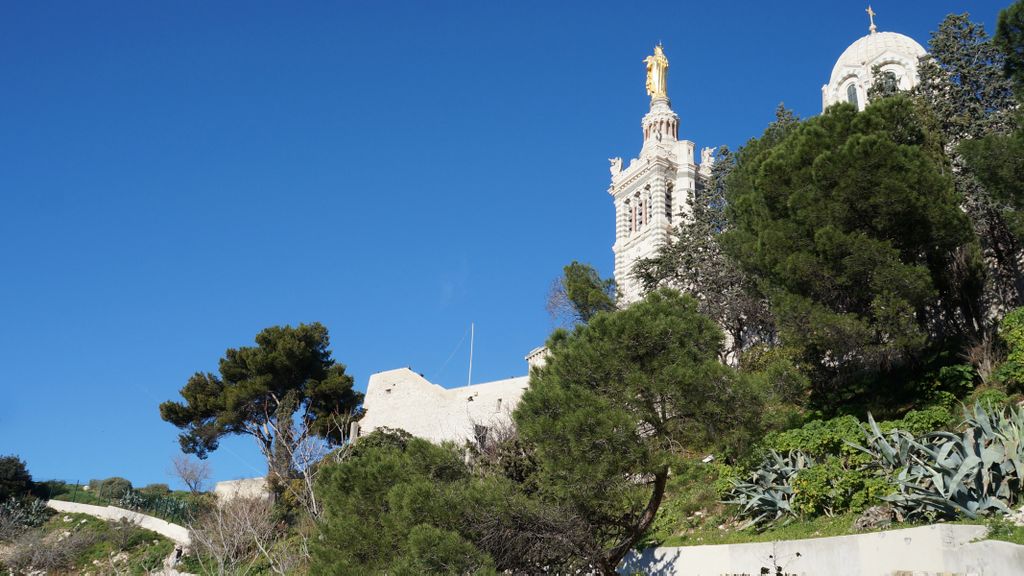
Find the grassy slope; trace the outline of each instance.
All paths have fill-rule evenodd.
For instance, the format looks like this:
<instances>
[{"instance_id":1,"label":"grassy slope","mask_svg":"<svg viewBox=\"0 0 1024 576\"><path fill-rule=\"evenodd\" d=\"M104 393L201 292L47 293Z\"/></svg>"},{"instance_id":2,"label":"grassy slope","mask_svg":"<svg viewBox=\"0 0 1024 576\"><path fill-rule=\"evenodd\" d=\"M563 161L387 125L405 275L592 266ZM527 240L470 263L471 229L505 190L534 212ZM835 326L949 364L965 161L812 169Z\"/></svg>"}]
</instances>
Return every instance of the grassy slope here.
<instances>
[{"instance_id":1,"label":"grassy slope","mask_svg":"<svg viewBox=\"0 0 1024 576\"><path fill-rule=\"evenodd\" d=\"M93 535L95 540L75 556L71 570L50 573L76 574L86 571L94 572L99 567L108 567L112 564L130 574L144 574L161 567L164 559L174 550L173 542L157 534L126 523L107 522L84 514L57 513L39 528L26 534L21 538L32 538L37 541L49 542L52 546L60 546L59 537L71 533L85 533Z\"/></svg>"}]
</instances>

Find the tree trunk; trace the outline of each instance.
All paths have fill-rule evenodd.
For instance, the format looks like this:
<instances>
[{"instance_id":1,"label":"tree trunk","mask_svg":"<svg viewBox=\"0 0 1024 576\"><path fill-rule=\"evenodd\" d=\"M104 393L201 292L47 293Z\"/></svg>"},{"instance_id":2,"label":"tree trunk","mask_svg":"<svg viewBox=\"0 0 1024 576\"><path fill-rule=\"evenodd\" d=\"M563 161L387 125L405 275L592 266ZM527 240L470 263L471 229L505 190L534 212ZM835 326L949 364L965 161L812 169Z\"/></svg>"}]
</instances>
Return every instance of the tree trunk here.
<instances>
[{"instance_id":1,"label":"tree trunk","mask_svg":"<svg viewBox=\"0 0 1024 576\"><path fill-rule=\"evenodd\" d=\"M666 467L655 474L652 494L644 510L636 523L621 542L608 551L598 567L604 576L612 576L617 575L616 569L625 556L642 537L653 522L662 501L667 483L668 468Z\"/></svg>"}]
</instances>

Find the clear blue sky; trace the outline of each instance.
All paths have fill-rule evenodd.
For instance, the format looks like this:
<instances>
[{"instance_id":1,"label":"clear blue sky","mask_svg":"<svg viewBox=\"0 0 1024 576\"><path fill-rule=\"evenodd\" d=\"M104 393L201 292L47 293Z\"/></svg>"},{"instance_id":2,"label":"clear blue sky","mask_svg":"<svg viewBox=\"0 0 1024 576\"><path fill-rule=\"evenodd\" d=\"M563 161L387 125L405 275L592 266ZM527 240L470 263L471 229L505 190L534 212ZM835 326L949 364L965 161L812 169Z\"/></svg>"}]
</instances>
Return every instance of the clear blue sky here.
<instances>
[{"instance_id":1,"label":"clear blue sky","mask_svg":"<svg viewBox=\"0 0 1024 576\"><path fill-rule=\"evenodd\" d=\"M173 397L194 370L214 370L226 347L248 345L263 326L320 321L330 329L334 353L364 390L370 373L406 365L449 387L466 383L468 325L476 322L474 382L525 374L524 354L544 341L552 325L543 308L547 291L565 263L578 258L611 275L613 231L607 157L635 157L641 144L640 119L647 107L642 60L660 39L670 59L669 94L681 121L680 136L702 145L739 145L763 130L781 101L804 117L820 112L820 89L840 53L868 29L865 2L354 2L0 2L0 345L0 454L18 453L37 479L124 476L136 483L165 482L178 431L158 418L157 404ZM874 1L879 30L906 33L924 44L946 13L968 11L992 31L997 12L1010 1ZM248 437L227 442L209 458L217 480L259 475L265 465Z\"/></svg>"}]
</instances>

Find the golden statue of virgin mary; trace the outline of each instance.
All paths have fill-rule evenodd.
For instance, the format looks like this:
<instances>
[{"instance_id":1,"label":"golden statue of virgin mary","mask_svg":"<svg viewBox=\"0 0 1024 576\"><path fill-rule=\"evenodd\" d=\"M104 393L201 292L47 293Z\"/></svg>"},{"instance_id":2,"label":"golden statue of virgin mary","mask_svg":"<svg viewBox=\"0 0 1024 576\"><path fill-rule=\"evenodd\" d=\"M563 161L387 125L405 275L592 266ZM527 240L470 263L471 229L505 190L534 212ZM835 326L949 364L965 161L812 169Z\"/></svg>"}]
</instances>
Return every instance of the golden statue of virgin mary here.
<instances>
[{"instance_id":1,"label":"golden statue of virgin mary","mask_svg":"<svg viewBox=\"0 0 1024 576\"><path fill-rule=\"evenodd\" d=\"M653 98L667 98L666 86L667 72L669 65L668 60L663 51L663 46L659 43L655 47L653 55L646 57L644 61L647 69L646 86L647 94Z\"/></svg>"}]
</instances>

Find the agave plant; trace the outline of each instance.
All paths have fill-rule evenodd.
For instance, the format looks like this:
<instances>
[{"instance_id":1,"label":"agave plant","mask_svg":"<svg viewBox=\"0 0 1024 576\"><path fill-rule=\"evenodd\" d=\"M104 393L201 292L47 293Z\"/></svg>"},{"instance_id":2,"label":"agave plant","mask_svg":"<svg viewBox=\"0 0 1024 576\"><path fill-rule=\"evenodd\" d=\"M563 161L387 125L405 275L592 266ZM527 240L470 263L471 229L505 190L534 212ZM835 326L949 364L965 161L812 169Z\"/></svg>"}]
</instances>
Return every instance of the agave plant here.
<instances>
[{"instance_id":1,"label":"agave plant","mask_svg":"<svg viewBox=\"0 0 1024 576\"><path fill-rule=\"evenodd\" d=\"M783 455L773 451L769 452L761 466L753 471L747 480L734 480L729 499L723 503L740 505L741 509L739 515L750 520L740 528L755 526L765 526L785 517L790 517L795 515L791 505L793 494L792 481L798 471L814 465L813 459L800 451L796 450Z\"/></svg>"},{"instance_id":2,"label":"agave plant","mask_svg":"<svg viewBox=\"0 0 1024 576\"><path fill-rule=\"evenodd\" d=\"M864 430L868 446L858 448L872 457L882 473L895 480L899 487L899 493L883 498L895 504L907 517L937 516L951 519L962 515L970 518L993 513L1007 513L1017 499L1021 488L1024 454L1024 412L1018 409L1006 411L990 411L978 404L966 410L963 433L934 432L915 438L907 432L894 430L885 436L870 414Z\"/></svg>"}]
</instances>

